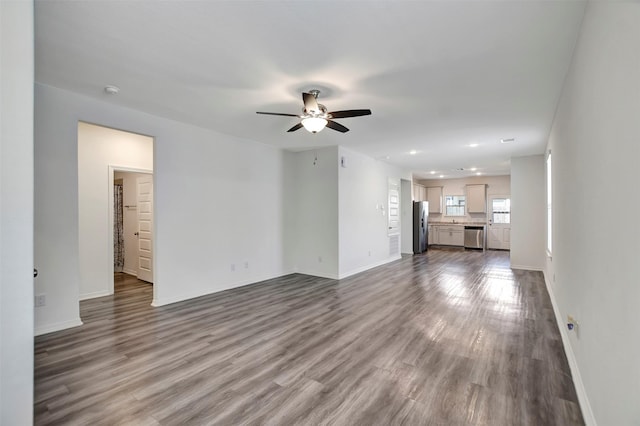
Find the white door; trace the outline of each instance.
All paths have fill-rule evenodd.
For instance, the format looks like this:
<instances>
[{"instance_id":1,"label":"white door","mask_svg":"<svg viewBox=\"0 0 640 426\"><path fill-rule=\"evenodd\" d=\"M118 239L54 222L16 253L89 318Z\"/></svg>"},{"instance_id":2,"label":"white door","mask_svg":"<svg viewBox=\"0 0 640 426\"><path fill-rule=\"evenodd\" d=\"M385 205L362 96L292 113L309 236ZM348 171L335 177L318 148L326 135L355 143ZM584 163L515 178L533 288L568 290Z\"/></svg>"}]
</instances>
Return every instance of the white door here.
<instances>
[{"instance_id":1,"label":"white door","mask_svg":"<svg viewBox=\"0 0 640 426\"><path fill-rule=\"evenodd\" d=\"M153 256L152 248L153 246L153 185L152 175L137 178L137 197L138 245L138 258L137 278L144 281L153 282Z\"/></svg>"},{"instance_id":2,"label":"white door","mask_svg":"<svg viewBox=\"0 0 640 426\"><path fill-rule=\"evenodd\" d=\"M487 234L487 248L492 249L499 249L510 250L510 196L489 196L489 205Z\"/></svg>"},{"instance_id":3,"label":"white door","mask_svg":"<svg viewBox=\"0 0 640 426\"><path fill-rule=\"evenodd\" d=\"M396 235L400 233L400 189L398 183L391 180L389 180L388 185L388 235Z\"/></svg>"}]
</instances>

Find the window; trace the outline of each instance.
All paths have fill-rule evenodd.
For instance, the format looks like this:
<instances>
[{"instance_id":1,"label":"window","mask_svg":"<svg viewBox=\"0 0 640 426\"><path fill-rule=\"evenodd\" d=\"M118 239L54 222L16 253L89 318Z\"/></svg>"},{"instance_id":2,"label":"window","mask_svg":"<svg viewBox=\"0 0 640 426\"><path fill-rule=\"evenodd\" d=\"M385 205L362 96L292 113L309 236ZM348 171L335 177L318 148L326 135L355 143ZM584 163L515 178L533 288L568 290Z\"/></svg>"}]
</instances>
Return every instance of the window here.
<instances>
[{"instance_id":1,"label":"window","mask_svg":"<svg viewBox=\"0 0 640 426\"><path fill-rule=\"evenodd\" d=\"M510 198L493 198L492 203L492 224L510 224Z\"/></svg>"},{"instance_id":2,"label":"window","mask_svg":"<svg viewBox=\"0 0 640 426\"><path fill-rule=\"evenodd\" d=\"M445 216L465 216L465 196L445 196Z\"/></svg>"},{"instance_id":3,"label":"window","mask_svg":"<svg viewBox=\"0 0 640 426\"><path fill-rule=\"evenodd\" d=\"M552 253L552 186L552 162L551 151L549 151L546 162L546 181L547 203L547 253L550 257Z\"/></svg>"}]
</instances>

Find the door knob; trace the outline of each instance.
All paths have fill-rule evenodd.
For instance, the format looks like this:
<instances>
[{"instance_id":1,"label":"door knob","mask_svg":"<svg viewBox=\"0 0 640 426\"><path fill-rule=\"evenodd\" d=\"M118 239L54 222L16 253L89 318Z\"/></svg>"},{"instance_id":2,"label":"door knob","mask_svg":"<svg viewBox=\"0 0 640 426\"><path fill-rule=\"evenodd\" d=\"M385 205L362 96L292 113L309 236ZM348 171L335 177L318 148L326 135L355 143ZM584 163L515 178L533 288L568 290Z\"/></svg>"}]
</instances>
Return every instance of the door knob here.
<instances>
[{"instance_id":1,"label":"door knob","mask_svg":"<svg viewBox=\"0 0 640 426\"><path fill-rule=\"evenodd\" d=\"M139 232L135 232L134 234L135 236L139 236Z\"/></svg>"},{"instance_id":2,"label":"door knob","mask_svg":"<svg viewBox=\"0 0 640 426\"><path fill-rule=\"evenodd\" d=\"M33 274L34 278L38 276L38 270L35 268L34 267Z\"/></svg>"}]
</instances>

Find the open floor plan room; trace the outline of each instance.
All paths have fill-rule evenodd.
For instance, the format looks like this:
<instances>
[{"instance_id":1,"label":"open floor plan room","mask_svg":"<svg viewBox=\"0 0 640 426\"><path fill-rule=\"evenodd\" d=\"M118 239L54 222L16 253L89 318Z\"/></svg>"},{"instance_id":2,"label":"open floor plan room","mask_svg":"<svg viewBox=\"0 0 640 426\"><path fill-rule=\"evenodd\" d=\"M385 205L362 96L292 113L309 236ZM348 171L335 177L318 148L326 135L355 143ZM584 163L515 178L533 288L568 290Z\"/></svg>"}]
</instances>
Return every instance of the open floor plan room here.
<instances>
[{"instance_id":1,"label":"open floor plan room","mask_svg":"<svg viewBox=\"0 0 640 426\"><path fill-rule=\"evenodd\" d=\"M152 286L125 274L116 274L116 295L81 301L83 326L37 337L35 345L35 424L236 425L240 424L431 425L584 425L552 307L542 273L510 269L509 253L434 249L422 255L411 256L339 281L295 274L162 307L151 307Z\"/></svg>"}]
</instances>

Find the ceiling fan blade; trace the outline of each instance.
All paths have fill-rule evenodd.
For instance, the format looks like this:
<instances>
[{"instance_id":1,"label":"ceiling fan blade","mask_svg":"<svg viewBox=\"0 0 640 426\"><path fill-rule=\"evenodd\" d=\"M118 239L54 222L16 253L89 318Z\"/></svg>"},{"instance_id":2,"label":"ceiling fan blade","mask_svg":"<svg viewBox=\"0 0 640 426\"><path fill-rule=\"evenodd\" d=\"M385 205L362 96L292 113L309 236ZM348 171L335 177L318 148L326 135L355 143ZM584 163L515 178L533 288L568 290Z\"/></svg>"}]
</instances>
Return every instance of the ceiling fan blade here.
<instances>
[{"instance_id":1,"label":"ceiling fan blade","mask_svg":"<svg viewBox=\"0 0 640 426\"><path fill-rule=\"evenodd\" d=\"M282 116L299 117L299 115L294 114L282 113L264 112L255 112L258 114L271 115Z\"/></svg>"},{"instance_id":2,"label":"ceiling fan blade","mask_svg":"<svg viewBox=\"0 0 640 426\"><path fill-rule=\"evenodd\" d=\"M288 130L287 132L292 132L297 130L303 127L302 123L299 123L297 124Z\"/></svg>"},{"instance_id":3,"label":"ceiling fan blade","mask_svg":"<svg viewBox=\"0 0 640 426\"><path fill-rule=\"evenodd\" d=\"M345 133L349 131L349 129L342 125L336 122L329 120L327 122L326 128L327 127L340 132Z\"/></svg>"},{"instance_id":4,"label":"ceiling fan blade","mask_svg":"<svg viewBox=\"0 0 640 426\"><path fill-rule=\"evenodd\" d=\"M330 117L335 119L336 118L344 118L355 117L360 116L371 115L371 110L369 109L357 109L353 110L348 110L329 112Z\"/></svg>"},{"instance_id":5,"label":"ceiling fan blade","mask_svg":"<svg viewBox=\"0 0 640 426\"><path fill-rule=\"evenodd\" d=\"M320 112L316 97L312 94L303 92L302 95L305 108L307 112Z\"/></svg>"}]
</instances>

